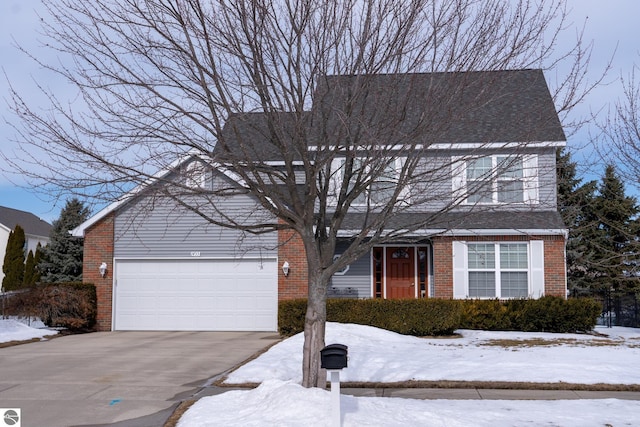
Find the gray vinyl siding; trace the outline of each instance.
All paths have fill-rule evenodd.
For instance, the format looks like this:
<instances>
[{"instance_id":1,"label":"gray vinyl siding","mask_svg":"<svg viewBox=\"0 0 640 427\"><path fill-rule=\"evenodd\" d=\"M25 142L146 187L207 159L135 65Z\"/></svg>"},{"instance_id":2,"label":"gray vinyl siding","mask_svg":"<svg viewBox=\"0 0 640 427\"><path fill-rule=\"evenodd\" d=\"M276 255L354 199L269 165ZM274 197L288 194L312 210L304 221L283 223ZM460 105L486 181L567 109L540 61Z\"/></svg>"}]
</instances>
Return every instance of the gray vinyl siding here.
<instances>
[{"instance_id":1,"label":"gray vinyl siding","mask_svg":"<svg viewBox=\"0 0 640 427\"><path fill-rule=\"evenodd\" d=\"M538 162L539 202L540 200L539 206L541 210L557 210L557 188L556 165L556 158L555 149L539 153L538 158Z\"/></svg>"},{"instance_id":2,"label":"gray vinyl siding","mask_svg":"<svg viewBox=\"0 0 640 427\"><path fill-rule=\"evenodd\" d=\"M371 298L371 264L370 253L367 253L349 266L348 271L343 275L335 275L332 277L331 288L329 294L338 297L365 298ZM346 247L347 243L338 242L336 249L336 254L342 253Z\"/></svg>"},{"instance_id":3,"label":"gray vinyl siding","mask_svg":"<svg viewBox=\"0 0 640 427\"><path fill-rule=\"evenodd\" d=\"M417 174L420 178L413 183L410 190L411 205L408 210L414 212L436 212L446 208L451 205L452 186L451 163L451 152L429 152L430 156L421 160L417 167Z\"/></svg>"},{"instance_id":4,"label":"gray vinyl siding","mask_svg":"<svg viewBox=\"0 0 640 427\"><path fill-rule=\"evenodd\" d=\"M189 258L193 257L208 258L273 257L277 256L277 233L270 233L262 235L255 235L211 224L200 216L179 206L170 200L154 199L150 196L141 198L128 204L116 214L114 226L115 230L114 257L148 258ZM216 209L247 222L263 219L265 214L256 204L253 198L247 195L233 195L216 201Z\"/></svg>"},{"instance_id":5,"label":"gray vinyl siding","mask_svg":"<svg viewBox=\"0 0 640 427\"><path fill-rule=\"evenodd\" d=\"M469 152L465 151L455 152L435 152L430 156L422 161L418 168L418 173L426 173L431 170L433 174L432 179L422 179L413 185L411 190L412 204L407 210L418 212L433 212L452 207L452 165L456 157L509 154L509 152L494 150L477 151L479 152ZM539 210L544 211L555 210L557 206L556 197L557 197L555 160L555 148L541 148L516 151L515 154L536 154L538 164L538 203L534 205L490 205L491 210ZM462 211L472 209L472 206L459 205L452 210ZM474 206L475 211L484 208L481 206Z\"/></svg>"},{"instance_id":6,"label":"gray vinyl siding","mask_svg":"<svg viewBox=\"0 0 640 427\"><path fill-rule=\"evenodd\" d=\"M556 191L555 148L525 148L513 150L481 149L473 150L427 150L426 155L419 163L414 174L417 178L410 185L409 193L410 197L410 205L402 208L406 211L415 212L438 212L444 210L464 211L473 209L477 210L489 208L493 210L536 210L545 211L556 210ZM456 160L483 155L507 155L509 154L521 155L532 154L537 155L538 169L537 183L538 199L538 204L475 206L466 205L452 206L453 170ZM350 209L356 213L359 209L366 210L354 205ZM329 204L329 211L334 207Z\"/></svg>"}]
</instances>

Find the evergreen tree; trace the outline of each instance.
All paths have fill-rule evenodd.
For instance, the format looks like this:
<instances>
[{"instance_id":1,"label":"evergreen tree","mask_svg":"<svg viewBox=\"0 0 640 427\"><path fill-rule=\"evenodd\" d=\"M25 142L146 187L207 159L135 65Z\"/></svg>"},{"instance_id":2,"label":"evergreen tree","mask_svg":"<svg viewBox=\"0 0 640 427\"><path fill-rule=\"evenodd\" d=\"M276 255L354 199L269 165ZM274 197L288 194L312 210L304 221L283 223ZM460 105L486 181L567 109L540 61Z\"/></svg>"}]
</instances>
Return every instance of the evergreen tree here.
<instances>
[{"instance_id":1,"label":"evergreen tree","mask_svg":"<svg viewBox=\"0 0 640 427\"><path fill-rule=\"evenodd\" d=\"M43 251L44 249L40 243L38 243L36 249L36 251L34 257L34 262L35 266L34 275L33 277L34 283L39 283L41 280L41 273L40 264L42 259Z\"/></svg>"},{"instance_id":2,"label":"evergreen tree","mask_svg":"<svg viewBox=\"0 0 640 427\"><path fill-rule=\"evenodd\" d=\"M35 254L30 250L27 256L25 267L25 273L23 282L25 287L32 286L39 282L41 277L38 266L40 262L41 258L42 250L40 243L38 243Z\"/></svg>"},{"instance_id":3,"label":"evergreen tree","mask_svg":"<svg viewBox=\"0 0 640 427\"><path fill-rule=\"evenodd\" d=\"M15 290L23 287L23 280L25 272L25 235L24 230L20 225L16 225L14 230L10 233L7 244L3 266L3 272L5 275L2 282L2 286L5 291Z\"/></svg>"},{"instance_id":4,"label":"evergreen tree","mask_svg":"<svg viewBox=\"0 0 640 427\"><path fill-rule=\"evenodd\" d=\"M89 215L89 210L79 200L74 198L68 201L62 210L59 219L55 220L50 235L50 242L43 250L42 258L38 266L43 282L69 282L82 280L82 266L83 242L81 238L73 237L69 232L87 219Z\"/></svg>"},{"instance_id":5,"label":"evergreen tree","mask_svg":"<svg viewBox=\"0 0 640 427\"><path fill-rule=\"evenodd\" d=\"M563 148L559 148L556 153L557 195L557 206L563 220L569 231L568 239L566 248L567 276L568 287L573 295L588 293L593 282L594 273L592 269L593 259L597 251L595 246L589 236L596 224L593 211L593 206L597 184L594 180L583 184L577 173L577 164L572 160L569 152L565 152Z\"/></svg>"},{"instance_id":6,"label":"evergreen tree","mask_svg":"<svg viewBox=\"0 0 640 427\"><path fill-rule=\"evenodd\" d=\"M27 287L35 284L34 279L34 274L36 270L35 257L33 251L30 249L26 259L25 267L25 271L23 281L23 287Z\"/></svg>"},{"instance_id":7,"label":"evergreen tree","mask_svg":"<svg viewBox=\"0 0 640 427\"><path fill-rule=\"evenodd\" d=\"M610 289L615 292L626 291L636 286L638 280L636 271L640 247L637 240L638 228L637 215L640 211L636 199L625 194L624 186L613 165L608 165L599 188L599 193L594 202L594 213L597 220L597 226L591 236L599 251L595 255L593 268L596 273L596 284L602 289Z\"/></svg>"}]
</instances>

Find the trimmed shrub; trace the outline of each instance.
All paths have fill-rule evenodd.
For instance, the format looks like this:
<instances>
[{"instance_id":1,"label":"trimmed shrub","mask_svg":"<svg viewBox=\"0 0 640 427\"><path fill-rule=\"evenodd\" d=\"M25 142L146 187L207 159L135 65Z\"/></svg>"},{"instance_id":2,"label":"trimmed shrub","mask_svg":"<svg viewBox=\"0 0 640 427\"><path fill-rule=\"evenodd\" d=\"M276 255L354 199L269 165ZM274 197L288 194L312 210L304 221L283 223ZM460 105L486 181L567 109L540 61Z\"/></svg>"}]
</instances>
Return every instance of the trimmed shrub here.
<instances>
[{"instance_id":1,"label":"trimmed shrub","mask_svg":"<svg viewBox=\"0 0 640 427\"><path fill-rule=\"evenodd\" d=\"M332 322L351 323L373 326L407 335L422 336L432 336L451 335L456 329L501 330L515 330L529 332L554 332L559 333L589 331L593 329L601 312L600 304L591 298L566 300L559 297L547 296L539 299L497 300L463 300L417 299L394 300L376 299L327 299L327 320ZM307 300L302 299L279 302L278 321L280 335L290 336L303 331Z\"/></svg>"},{"instance_id":2,"label":"trimmed shrub","mask_svg":"<svg viewBox=\"0 0 640 427\"><path fill-rule=\"evenodd\" d=\"M559 297L547 296L536 300L528 300L518 311L512 310L512 316L517 318L517 329L522 331L529 332L537 331L546 332L565 333L592 330L601 312L601 307L598 302L590 298L565 300Z\"/></svg>"},{"instance_id":3,"label":"trimmed shrub","mask_svg":"<svg viewBox=\"0 0 640 427\"><path fill-rule=\"evenodd\" d=\"M501 301L497 300L463 300L463 314L460 328L465 329L494 330L508 330L530 332L548 332L561 333L587 331L593 330L601 311L600 303L590 298L578 299L565 299L553 296L545 296L539 299L521 299Z\"/></svg>"},{"instance_id":4,"label":"trimmed shrub","mask_svg":"<svg viewBox=\"0 0 640 427\"><path fill-rule=\"evenodd\" d=\"M508 313L508 309L506 305L497 299L491 300L460 300L462 306L461 310L462 314L460 326L464 329L493 330L510 330L513 328L511 318Z\"/></svg>"},{"instance_id":5,"label":"trimmed shrub","mask_svg":"<svg viewBox=\"0 0 640 427\"><path fill-rule=\"evenodd\" d=\"M304 324L307 305L307 299L294 299L292 300L287 300L279 302L278 309L278 327L279 333L283 336L291 336L304 331Z\"/></svg>"},{"instance_id":6,"label":"trimmed shrub","mask_svg":"<svg viewBox=\"0 0 640 427\"><path fill-rule=\"evenodd\" d=\"M460 323L460 307L459 301L435 299L417 299L395 300L373 299L358 300L354 299L328 299L327 304L327 320L331 322L352 323L373 326L403 334L419 336L451 335ZM306 299L280 301L278 315L279 333L284 336L291 336L304 330L304 321L306 309Z\"/></svg>"}]
</instances>

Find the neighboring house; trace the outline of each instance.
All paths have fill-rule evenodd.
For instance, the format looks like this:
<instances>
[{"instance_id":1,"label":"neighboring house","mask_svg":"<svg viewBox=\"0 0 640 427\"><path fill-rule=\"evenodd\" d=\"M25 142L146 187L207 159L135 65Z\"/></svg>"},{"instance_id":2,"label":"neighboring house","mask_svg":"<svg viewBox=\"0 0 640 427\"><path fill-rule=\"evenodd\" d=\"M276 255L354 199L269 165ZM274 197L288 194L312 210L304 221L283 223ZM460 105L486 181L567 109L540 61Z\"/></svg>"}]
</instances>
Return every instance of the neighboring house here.
<instances>
[{"instance_id":1,"label":"neighboring house","mask_svg":"<svg viewBox=\"0 0 640 427\"><path fill-rule=\"evenodd\" d=\"M29 251L33 251L34 255L39 242L43 246L47 245L50 241L49 234L52 228L52 225L28 212L0 206L0 261L4 260L8 240L10 233L14 230L16 225L20 225L25 230L25 260ZM4 277L4 273L0 270L0 283Z\"/></svg>"},{"instance_id":2,"label":"neighboring house","mask_svg":"<svg viewBox=\"0 0 640 427\"><path fill-rule=\"evenodd\" d=\"M466 73L463 78L479 83L489 74L494 84L490 88L477 83L473 114L457 114L455 123L448 123L438 135L437 143L429 142L425 161L444 178L438 188L408 188L406 200L418 199L419 192L436 191L430 202L408 207L392 219L397 227L413 223L417 217L432 218L427 226L406 233L404 242L378 246L334 276L329 290L330 296L368 298L537 298L545 294L566 297L565 244L567 233L556 207L555 149L565 145L565 137L541 70ZM76 236L84 236L84 281L96 283L98 294L98 326L100 330L277 330L277 300L307 297L306 259L301 241L289 231L254 235L216 226L166 200L152 200L153 187L179 176L180 170L202 171L189 184L203 189L223 186L241 186L240 180L226 168L202 166L199 155L189 155L157 175L157 182L138 188L90 218L73 231ZM269 143L259 130L265 118L259 112L230 118L226 126L236 134L250 138L256 152L269 153ZM215 209L228 209L241 222L255 220L257 202L250 194L237 194L215 202ZM445 94L460 73L405 75L419 85L438 84ZM359 230L366 217L356 207L347 217L340 237L348 238L353 230ZM328 77L324 101L339 96L340 83L354 77ZM404 124L410 130L417 114L409 109ZM339 178L341 159L336 157L331 165ZM459 91L458 102L464 103L469 91ZM504 162L510 163L499 173L490 172ZM105 263L107 272L102 278L99 267ZM285 263L291 268L287 276L281 269ZM346 244L339 242L336 253L340 254ZM383 85L388 76L380 76L377 82ZM375 193L376 198L384 194L384 187ZM421 97L412 90L407 96ZM448 204L453 198L460 202Z\"/></svg>"}]
</instances>

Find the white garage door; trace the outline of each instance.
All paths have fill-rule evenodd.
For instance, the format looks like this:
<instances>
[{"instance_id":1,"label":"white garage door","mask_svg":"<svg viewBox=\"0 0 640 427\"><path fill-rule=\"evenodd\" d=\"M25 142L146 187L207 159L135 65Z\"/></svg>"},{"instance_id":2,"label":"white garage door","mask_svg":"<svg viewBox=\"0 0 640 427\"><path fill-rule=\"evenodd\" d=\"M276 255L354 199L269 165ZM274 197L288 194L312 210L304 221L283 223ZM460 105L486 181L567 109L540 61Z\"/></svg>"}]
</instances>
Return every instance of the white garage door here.
<instances>
[{"instance_id":1,"label":"white garage door","mask_svg":"<svg viewBox=\"0 0 640 427\"><path fill-rule=\"evenodd\" d=\"M117 260L115 269L116 279L114 290L114 330L146 330L275 331L277 327L277 260L204 260Z\"/></svg>"}]
</instances>

